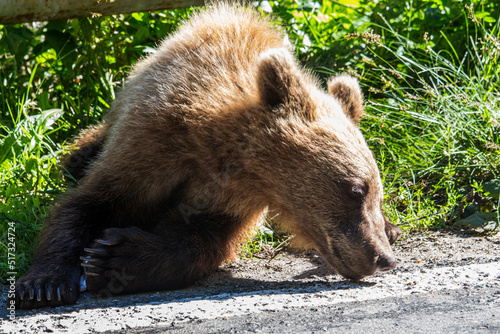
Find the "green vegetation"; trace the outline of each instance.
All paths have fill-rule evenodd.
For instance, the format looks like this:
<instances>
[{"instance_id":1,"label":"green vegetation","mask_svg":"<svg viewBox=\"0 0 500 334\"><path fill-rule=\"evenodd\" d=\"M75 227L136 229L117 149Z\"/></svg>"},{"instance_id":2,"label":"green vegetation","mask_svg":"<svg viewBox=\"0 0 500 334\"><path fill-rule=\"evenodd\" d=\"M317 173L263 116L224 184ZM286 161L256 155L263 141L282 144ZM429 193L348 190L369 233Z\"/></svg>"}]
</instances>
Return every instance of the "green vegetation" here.
<instances>
[{"instance_id":1,"label":"green vegetation","mask_svg":"<svg viewBox=\"0 0 500 334\"><path fill-rule=\"evenodd\" d=\"M456 222L490 229L499 228L500 148L500 7L499 1L459 0L380 0L376 3L368 0L310 1L283 0L255 2L264 13L271 12L295 45L300 60L324 79L331 75L346 71L359 78L367 101L367 114L361 126L381 168L386 197L385 210L392 221L407 231L454 226ZM65 145L80 129L99 121L131 67L138 59L151 51L155 44L177 27L192 11L187 9L154 13L138 13L113 17L97 17L54 22L0 26L0 222L2 267L7 263L8 222L15 222L17 266L19 272L26 270L41 223L55 197L67 187L56 165ZM285 238L263 229L246 249L261 251L264 244L280 247Z\"/></svg>"}]
</instances>

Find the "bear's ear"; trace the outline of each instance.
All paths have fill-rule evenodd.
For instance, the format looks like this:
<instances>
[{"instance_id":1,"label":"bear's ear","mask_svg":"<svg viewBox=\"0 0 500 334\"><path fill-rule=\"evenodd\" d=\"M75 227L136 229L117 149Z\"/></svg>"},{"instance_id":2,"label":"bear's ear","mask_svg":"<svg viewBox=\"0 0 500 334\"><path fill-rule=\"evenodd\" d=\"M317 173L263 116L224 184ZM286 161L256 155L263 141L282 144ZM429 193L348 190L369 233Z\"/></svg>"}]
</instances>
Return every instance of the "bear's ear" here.
<instances>
[{"instance_id":1,"label":"bear's ear","mask_svg":"<svg viewBox=\"0 0 500 334\"><path fill-rule=\"evenodd\" d=\"M312 108L310 95L306 88L307 84L304 77L291 53L283 47L279 49L272 49L262 54L258 63L258 83L257 81L260 96L263 104L274 107L287 102L295 104L302 115L308 118L313 115L308 115Z\"/></svg>"},{"instance_id":2,"label":"bear's ear","mask_svg":"<svg viewBox=\"0 0 500 334\"><path fill-rule=\"evenodd\" d=\"M363 96L357 79L346 74L344 74L330 78L327 85L328 87L328 92L338 99L344 112L354 123L358 123L364 113L363 102Z\"/></svg>"}]
</instances>

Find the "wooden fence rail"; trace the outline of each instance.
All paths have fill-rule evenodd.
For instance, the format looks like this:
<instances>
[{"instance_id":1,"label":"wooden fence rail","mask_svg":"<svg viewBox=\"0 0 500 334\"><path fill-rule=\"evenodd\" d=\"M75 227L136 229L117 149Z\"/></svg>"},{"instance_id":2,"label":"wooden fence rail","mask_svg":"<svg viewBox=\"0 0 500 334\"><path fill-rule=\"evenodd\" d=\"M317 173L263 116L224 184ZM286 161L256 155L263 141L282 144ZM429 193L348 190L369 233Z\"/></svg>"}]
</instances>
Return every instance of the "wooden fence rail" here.
<instances>
[{"instance_id":1,"label":"wooden fence rail","mask_svg":"<svg viewBox=\"0 0 500 334\"><path fill-rule=\"evenodd\" d=\"M0 24L9 24L38 21L58 20L65 19L85 17L97 14L102 15L125 14L134 12L149 11L155 11L167 9L184 8L192 6L199 6L204 4L204 0L0 0Z\"/></svg>"}]
</instances>

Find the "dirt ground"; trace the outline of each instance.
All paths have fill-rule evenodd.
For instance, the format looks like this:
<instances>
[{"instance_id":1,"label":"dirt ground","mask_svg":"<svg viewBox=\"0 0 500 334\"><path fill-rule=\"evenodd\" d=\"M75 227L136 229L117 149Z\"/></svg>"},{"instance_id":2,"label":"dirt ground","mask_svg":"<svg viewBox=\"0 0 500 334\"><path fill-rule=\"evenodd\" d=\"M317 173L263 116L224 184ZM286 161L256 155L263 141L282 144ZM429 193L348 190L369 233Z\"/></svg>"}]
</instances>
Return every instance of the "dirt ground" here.
<instances>
[{"instance_id":1,"label":"dirt ground","mask_svg":"<svg viewBox=\"0 0 500 334\"><path fill-rule=\"evenodd\" d=\"M431 231L415 233L396 243L393 248L398 264L394 271L403 272L420 268L430 268L442 266L458 266L462 264L496 261L500 260L500 233L492 234L479 234L472 231L458 229L454 230ZM220 284L226 286L228 277L234 280L255 280L257 285L259 281L266 282L277 282L292 278L299 281L305 282L319 279L326 282L339 281L339 276L333 274L326 262L314 251L285 251L270 259L241 259L220 268L218 273L198 283L202 286L216 286ZM383 277L384 273L375 276Z\"/></svg>"}]
</instances>

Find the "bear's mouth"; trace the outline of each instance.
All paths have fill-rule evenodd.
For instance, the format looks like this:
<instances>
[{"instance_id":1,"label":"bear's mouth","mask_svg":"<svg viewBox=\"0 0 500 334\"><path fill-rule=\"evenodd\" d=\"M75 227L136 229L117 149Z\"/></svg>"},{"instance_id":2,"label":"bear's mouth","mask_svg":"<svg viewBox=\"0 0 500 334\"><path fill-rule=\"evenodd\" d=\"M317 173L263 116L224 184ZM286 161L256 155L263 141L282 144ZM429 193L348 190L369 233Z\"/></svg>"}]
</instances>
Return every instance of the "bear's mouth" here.
<instances>
[{"instance_id":1,"label":"bear's mouth","mask_svg":"<svg viewBox=\"0 0 500 334\"><path fill-rule=\"evenodd\" d=\"M319 251L322 256L325 260L336 273L340 275L349 280L358 281L366 277L374 275L376 271L374 264L369 261L364 261L360 258L358 263L355 264L344 256L341 250L337 246L331 245L331 251L326 254L320 251Z\"/></svg>"}]
</instances>

